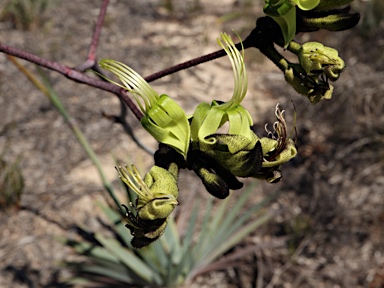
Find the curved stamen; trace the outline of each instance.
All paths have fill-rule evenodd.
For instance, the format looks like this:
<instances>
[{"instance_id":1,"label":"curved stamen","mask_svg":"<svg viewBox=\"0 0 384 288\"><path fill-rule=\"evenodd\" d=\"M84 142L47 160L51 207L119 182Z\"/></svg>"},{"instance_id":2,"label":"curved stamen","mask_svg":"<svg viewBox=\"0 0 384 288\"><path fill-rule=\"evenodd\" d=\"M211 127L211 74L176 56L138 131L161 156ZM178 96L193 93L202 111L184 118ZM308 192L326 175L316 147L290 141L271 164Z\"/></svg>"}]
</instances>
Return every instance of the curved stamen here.
<instances>
[{"instance_id":1,"label":"curved stamen","mask_svg":"<svg viewBox=\"0 0 384 288\"><path fill-rule=\"evenodd\" d=\"M100 67L104 69L108 70L117 76L124 85L119 84L114 81L107 79L109 81L125 89L133 94L137 103L144 114L149 109L156 104L156 102L159 97L158 93L146 82L144 78L139 75L138 73L128 66L121 62L109 59L103 59L99 61ZM137 96L140 96L144 103L144 108Z\"/></svg>"},{"instance_id":2,"label":"curved stamen","mask_svg":"<svg viewBox=\"0 0 384 288\"><path fill-rule=\"evenodd\" d=\"M132 164L130 169L126 164L124 169L120 166L116 168L119 173L119 175L124 183L125 183L143 200L147 202L148 202L155 198L152 192L144 182L135 166Z\"/></svg>"},{"instance_id":3,"label":"curved stamen","mask_svg":"<svg viewBox=\"0 0 384 288\"><path fill-rule=\"evenodd\" d=\"M244 60L244 49L240 37L239 37L242 48L242 53L239 52L230 36L225 33L221 33L222 42L218 37L217 41L219 45L223 48L229 57L232 65L235 80L234 81L234 91L231 100L218 106L220 108L224 110L230 109L235 107L241 103L245 96L247 91L248 83L248 79L245 67Z\"/></svg>"}]
</instances>

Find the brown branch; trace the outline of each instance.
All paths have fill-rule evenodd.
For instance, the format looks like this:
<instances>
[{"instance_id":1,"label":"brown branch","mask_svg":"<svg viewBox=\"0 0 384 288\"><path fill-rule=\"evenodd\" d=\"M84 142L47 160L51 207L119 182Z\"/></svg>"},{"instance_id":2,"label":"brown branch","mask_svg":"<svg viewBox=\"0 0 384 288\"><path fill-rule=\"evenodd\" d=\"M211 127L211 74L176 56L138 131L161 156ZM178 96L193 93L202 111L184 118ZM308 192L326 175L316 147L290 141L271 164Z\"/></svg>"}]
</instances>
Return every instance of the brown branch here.
<instances>
[{"instance_id":1,"label":"brown branch","mask_svg":"<svg viewBox=\"0 0 384 288\"><path fill-rule=\"evenodd\" d=\"M104 0L100 9L99 15L96 23L94 29L91 42L88 53L87 60L73 69L83 72L89 69L96 71L98 76L104 75L103 72L97 64L96 58L98 45L102 28L103 26L106 13L109 4L109 0ZM149 154L153 155L154 151L144 145L135 135L132 129L126 120L127 111L127 107L121 97L120 98L121 112L119 116L108 115L103 111L103 116L108 118L116 123L120 123L125 131L132 139L136 144ZM99 77L103 81L108 81L103 77Z\"/></svg>"},{"instance_id":2,"label":"brown branch","mask_svg":"<svg viewBox=\"0 0 384 288\"><path fill-rule=\"evenodd\" d=\"M226 55L225 51L223 49L218 51L190 60L176 65L165 69L150 75L144 78L147 82L151 82L158 79L163 77L174 73L191 67L196 66L202 63L206 62L222 57Z\"/></svg>"},{"instance_id":3,"label":"brown branch","mask_svg":"<svg viewBox=\"0 0 384 288\"><path fill-rule=\"evenodd\" d=\"M144 78L147 82L151 82L158 79L177 72L182 70L187 69L212 60L226 56L226 52L222 49L199 57L198 57L179 64L173 66L160 71L150 75ZM249 40L248 42L244 41L242 46L240 43L236 44L237 49L241 50L244 46L244 49L251 48Z\"/></svg>"},{"instance_id":4,"label":"brown branch","mask_svg":"<svg viewBox=\"0 0 384 288\"><path fill-rule=\"evenodd\" d=\"M83 63L75 67L76 70L81 71L85 71L95 66L96 64L96 53L100 37L101 31L104 21L108 5L109 5L109 0L104 0L100 9L100 12L95 26L94 29L91 42L88 53L87 60Z\"/></svg>"},{"instance_id":5,"label":"brown branch","mask_svg":"<svg viewBox=\"0 0 384 288\"><path fill-rule=\"evenodd\" d=\"M13 47L0 43L0 51L5 53L28 61L57 72L76 82L86 84L90 86L98 88L105 91L111 92L119 96L132 111L136 117L140 120L143 116L141 112L132 101L128 96L126 91L118 86L114 84L93 78L88 76L83 73L69 67L47 59L38 56L20 49Z\"/></svg>"},{"instance_id":6,"label":"brown branch","mask_svg":"<svg viewBox=\"0 0 384 288\"><path fill-rule=\"evenodd\" d=\"M5 53L28 61L57 72L74 81L92 86L118 95L139 120L143 117L142 113L128 96L126 90L123 89L114 84L105 81L92 78L77 70L61 64L38 56L20 49L0 43L0 51ZM218 50L218 51L181 63L153 74L146 77L146 81L150 82L170 74L225 56L226 54L224 50ZM239 49L243 48L255 47L261 50L260 43L263 43L262 33L256 27L244 41L242 46L240 43L235 46ZM108 1L104 0L95 30L90 50L89 57L95 57L95 51L98 41L102 24L105 14Z\"/></svg>"}]
</instances>

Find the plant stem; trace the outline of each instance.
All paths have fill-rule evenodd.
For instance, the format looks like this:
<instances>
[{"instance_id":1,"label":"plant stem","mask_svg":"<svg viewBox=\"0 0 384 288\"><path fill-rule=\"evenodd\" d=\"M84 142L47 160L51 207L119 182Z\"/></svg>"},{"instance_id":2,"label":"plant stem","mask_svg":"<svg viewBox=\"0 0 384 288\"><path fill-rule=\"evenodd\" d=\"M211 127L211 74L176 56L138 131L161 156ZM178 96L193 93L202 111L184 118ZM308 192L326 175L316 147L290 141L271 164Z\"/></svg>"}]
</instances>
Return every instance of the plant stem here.
<instances>
[{"instance_id":1,"label":"plant stem","mask_svg":"<svg viewBox=\"0 0 384 288\"><path fill-rule=\"evenodd\" d=\"M89 49L87 60L83 63L77 66L76 67L75 69L79 71L85 71L97 65L96 60L96 53L100 37L101 31L104 21L108 5L109 5L109 0L104 0L100 9L100 10L96 25L95 24L94 31L92 37L91 43Z\"/></svg>"},{"instance_id":2,"label":"plant stem","mask_svg":"<svg viewBox=\"0 0 384 288\"><path fill-rule=\"evenodd\" d=\"M56 62L40 57L36 55L23 50L0 43L0 50L7 54L23 59L36 64L39 66L44 67L57 72L76 82L86 84L100 89L106 91L111 92L119 96L131 110L134 114L139 121L143 116L141 112L136 106L127 94L126 90L114 84L104 81L89 77L83 73L74 69Z\"/></svg>"}]
</instances>

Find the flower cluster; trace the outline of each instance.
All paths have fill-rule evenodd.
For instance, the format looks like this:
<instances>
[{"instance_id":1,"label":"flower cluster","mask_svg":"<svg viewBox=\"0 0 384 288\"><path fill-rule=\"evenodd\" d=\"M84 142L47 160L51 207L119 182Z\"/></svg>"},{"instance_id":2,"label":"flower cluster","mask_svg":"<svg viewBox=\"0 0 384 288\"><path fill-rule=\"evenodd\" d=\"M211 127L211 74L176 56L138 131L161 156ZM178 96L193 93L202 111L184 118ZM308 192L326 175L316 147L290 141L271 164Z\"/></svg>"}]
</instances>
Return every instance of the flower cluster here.
<instances>
[{"instance_id":1,"label":"flower cluster","mask_svg":"<svg viewBox=\"0 0 384 288\"><path fill-rule=\"evenodd\" d=\"M100 60L100 66L116 75L123 84L117 84L134 94L136 101L144 114L141 124L161 145L155 156L155 164L142 180L135 167L117 168L121 178L137 195L135 203L130 205L132 209L126 208L127 225L134 237L132 243L134 247L143 247L161 236L165 228L169 216L177 204L178 190L177 181L179 168L187 168L192 170L200 177L208 192L220 199L226 198L232 190L240 189L243 185L236 177L264 179L271 183L277 182L281 177L280 167L298 154L293 140L289 138L283 112L276 106L277 121L274 125L274 131L267 131L267 137L259 137L252 129L253 123L251 115L241 104L247 92L248 80L244 62L243 49L238 50L229 35L222 33L218 43L228 55L232 65L234 76L234 91L231 99L227 102L216 100L198 105L195 111L189 120L180 106L165 94L159 96L141 76L124 64L113 60ZM229 131L222 133L223 127L227 122Z\"/></svg>"},{"instance_id":2,"label":"flower cluster","mask_svg":"<svg viewBox=\"0 0 384 288\"><path fill-rule=\"evenodd\" d=\"M294 36L300 32L317 31L315 30L324 29L332 31L340 31L352 28L358 23L360 17L358 13L349 13L350 7L345 5L349 4L354 0L265 0L265 4L263 10L266 15L273 19L270 23L276 22L281 30L282 34L273 38L272 42L264 46L263 53L266 55L283 71L286 81L299 93L308 97L312 103L316 103L324 99L331 99L334 87L328 81L336 81L345 67L345 63L339 56L337 50L326 46L318 42L309 42L301 45L293 40ZM281 55L273 46L274 43L297 55L298 63L292 63Z\"/></svg>"},{"instance_id":3,"label":"flower cluster","mask_svg":"<svg viewBox=\"0 0 384 288\"><path fill-rule=\"evenodd\" d=\"M345 68L345 64L342 58L338 56L338 51L333 48L325 46L318 42L308 42L301 45L298 43L293 41L288 45L288 50L297 55L298 63L288 63L284 72L286 81L299 93L305 96L307 96L312 103L316 103L323 99L331 99L333 91L333 86L329 84L328 80L332 81L336 81Z\"/></svg>"}]
</instances>

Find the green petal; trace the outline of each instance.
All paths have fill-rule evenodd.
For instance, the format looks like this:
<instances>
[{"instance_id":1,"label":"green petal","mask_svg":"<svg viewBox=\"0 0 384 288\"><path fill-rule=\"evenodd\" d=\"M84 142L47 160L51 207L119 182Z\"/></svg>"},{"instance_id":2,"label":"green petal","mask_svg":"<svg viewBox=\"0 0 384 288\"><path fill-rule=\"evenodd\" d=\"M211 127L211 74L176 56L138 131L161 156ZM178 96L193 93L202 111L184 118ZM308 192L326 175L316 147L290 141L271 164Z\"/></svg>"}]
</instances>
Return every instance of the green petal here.
<instances>
[{"instance_id":1,"label":"green petal","mask_svg":"<svg viewBox=\"0 0 384 288\"><path fill-rule=\"evenodd\" d=\"M141 122L144 128L159 142L169 145L175 149L185 157L189 148L190 138L190 126L186 115L184 111L176 102L163 93L159 98L155 105L148 110L146 115L142 118Z\"/></svg>"},{"instance_id":2,"label":"green petal","mask_svg":"<svg viewBox=\"0 0 384 288\"><path fill-rule=\"evenodd\" d=\"M144 116L141 121L142 126L159 142L166 144L172 147L173 148L185 158L186 156L186 152L185 148L186 144L181 142L181 140L174 134L172 132L157 125L147 116Z\"/></svg>"},{"instance_id":3,"label":"green petal","mask_svg":"<svg viewBox=\"0 0 384 288\"><path fill-rule=\"evenodd\" d=\"M216 133L216 132L221 125L222 123L222 119L226 116L226 112L222 110L215 107L211 107L206 116L203 123L200 128L198 134L198 138L199 142L203 145L200 146L200 150L204 151L206 149L205 145L209 145L213 144L212 142L206 139L205 138L210 135Z\"/></svg>"},{"instance_id":4,"label":"green petal","mask_svg":"<svg viewBox=\"0 0 384 288\"><path fill-rule=\"evenodd\" d=\"M252 132L250 127L253 125L253 121L250 114L249 113L246 109L239 105L239 106L234 109L227 111L228 118L229 124L229 134L237 134L242 135L246 137L250 137L250 135Z\"/></svg>"},{"instance_id":5,"label":"green petal","mask_svg":"<svg viewBox=\"0 0 384 288\"><path fill-rule=\"evenodd\" d=\"M198 136L199 130L203 123L211 107L208 103L202 103L197 106L197 107L193 115L192 121L191 124L191 138L192 142L196 142L199 140Z\"/></svg>"},{"instance_id":6,"label":"green petal","mask_svg":"<svg viewBox=\"0 0 384 288\"><path fill-rule=\"evenodd\" d=\"M282 31L284 39L284 47L286 48L288 45L293 39L296 33L296 9L294 8L292 9L291 9L286 13L280 17L275 17L271 16L279 25Z\"/></svg>"}]
</instances>

